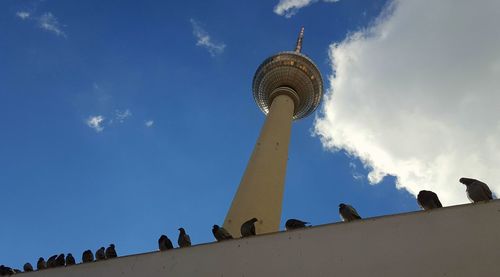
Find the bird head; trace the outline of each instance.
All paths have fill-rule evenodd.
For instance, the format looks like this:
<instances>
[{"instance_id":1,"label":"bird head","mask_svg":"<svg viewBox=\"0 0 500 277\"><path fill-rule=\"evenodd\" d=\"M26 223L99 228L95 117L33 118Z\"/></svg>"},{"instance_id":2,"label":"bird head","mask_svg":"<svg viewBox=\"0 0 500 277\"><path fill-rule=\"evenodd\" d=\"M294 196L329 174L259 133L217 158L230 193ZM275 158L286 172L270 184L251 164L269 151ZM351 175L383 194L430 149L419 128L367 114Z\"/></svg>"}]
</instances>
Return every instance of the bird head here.
<instances>
[{"instance_id":1,"label":"bird head","mask_svg":"<svg viewBox=\"0 0 500 277\"><path fill-rule=\"evenodd\" d=\"M184 234L185 232L184 228L180 227L182 228L177 229L179 230L181 234Z\"/></svg>"},{"instance_id":2,"label":"bird head","mask_svg":"<svg viewBox=\"0 0 500 277\"><path fill-rule=\"evenodd\" d=\"M115 248L115 245L114 244L110 244L109 247L114 248Z\"/></svg>"},{"instance_id":3,"label":"bird head","mask_svg":"<svg viewBox=\"0 0 500 277\"><path fill-rule=\"evenodd\" d=\"M213 229L218 230L220 228L216 223L214 226L213 224Z\"/></svg>"},{"instance_id":4,"label":"bird head","mask_svg":"<svg viewBox=\"0 0 500 277\"><path fill-rule=\"evenodd\" d=\"M477 180L469 178L467 178L463 177L459 179L459 182L467 186L468 185L469 185L475 181Z\"/></svg>"},{"instance_id":5,"label":"bird head","mask_svg":"<svg viewBox=\"0 0 500 277\"><path fill-rule=\"evenodd\" d=\"M343 208L346 207L346 204L342 203L340 205L339 203L339 208Z\"/></svg>"},{"instance_id":6,"label":"bird head","mask_svg":"<svg viewBox=\"0 0 500 277\"><path fill-rule=\"evenodd\" d=\"M251 219L251 221L255 223L256 221L257 223L258 219L254 217L254 218Z\"/></svg>"}]
</instances>

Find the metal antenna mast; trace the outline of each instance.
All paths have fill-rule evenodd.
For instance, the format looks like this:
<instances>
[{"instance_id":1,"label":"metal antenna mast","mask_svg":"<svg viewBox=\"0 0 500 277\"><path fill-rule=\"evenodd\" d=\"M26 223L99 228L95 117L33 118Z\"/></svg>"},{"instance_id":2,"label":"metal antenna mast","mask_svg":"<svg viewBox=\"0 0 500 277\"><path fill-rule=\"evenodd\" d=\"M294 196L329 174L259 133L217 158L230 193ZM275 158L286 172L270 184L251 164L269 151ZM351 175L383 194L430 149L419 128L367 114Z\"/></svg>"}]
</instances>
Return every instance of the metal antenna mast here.
<instances>
[{"instance_id":1,"label":"metal antenna mast","mask_svg":"<svg viewBox=\"0 0 500 277\"><path fill-rule=\"evenodd\" d=\"M296 45L295 52L299 53L301 52L302 44L304 33L304 27L301 27L301 30L298 37Z\"/></svg>"}]
</instances>

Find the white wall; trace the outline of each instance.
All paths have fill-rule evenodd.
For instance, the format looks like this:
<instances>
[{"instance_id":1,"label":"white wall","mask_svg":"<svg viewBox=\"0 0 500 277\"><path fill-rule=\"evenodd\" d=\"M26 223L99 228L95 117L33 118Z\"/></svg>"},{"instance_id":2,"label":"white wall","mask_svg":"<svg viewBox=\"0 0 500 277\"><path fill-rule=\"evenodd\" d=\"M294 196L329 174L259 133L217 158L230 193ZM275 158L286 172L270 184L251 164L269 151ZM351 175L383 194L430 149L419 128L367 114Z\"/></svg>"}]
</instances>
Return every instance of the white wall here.
<instances>
[{"instance_id":1,"label":"white wall","mask_svg":"<svg viewBox=\"0 0 500 277\"><path fill-rule=\"evenodd\" d=\"M40 277L45 276L58 277L63 276L80 277L121 276L202 276L206 277L245 276L377 276L448 276L452 277L467 276L500 276L500 200L485 203L455 206L428 212L418 212L375 218L349 223L338 223L314 227L299 231L268 234L250 238L195 246L190 248L128 256L106 261L53 269L30 273L25 276Z\"/></svg>"}]
</instances>

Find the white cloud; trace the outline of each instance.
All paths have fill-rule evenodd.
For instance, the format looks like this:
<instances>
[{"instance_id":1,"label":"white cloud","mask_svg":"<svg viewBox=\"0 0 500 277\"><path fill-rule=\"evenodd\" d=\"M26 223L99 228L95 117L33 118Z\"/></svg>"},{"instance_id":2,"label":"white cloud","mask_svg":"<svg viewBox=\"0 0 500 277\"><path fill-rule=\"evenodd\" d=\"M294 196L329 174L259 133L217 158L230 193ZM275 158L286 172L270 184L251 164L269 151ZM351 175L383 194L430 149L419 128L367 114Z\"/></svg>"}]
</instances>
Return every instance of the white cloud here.
<instances>
[{"instance_id":1,"label":"white cloud","mask_svg":"<svg viewBox=\"0 0 500 277\"><path fill-rule=\"evenodd\" d=\"M274 12L279 15L284 16L287 18L289 18L296 14L298 10L316 2L320 1L318 0L280 0L278 4L274 7ZM324 2L337 2L340 0L321 0Z\"/></svg>"},{"instance_id":2,"label":"white cloud","mask_svg":"<svg viewBox=\"0 0 500 277\"><path fill-rule=\"evenodd\" d=\"M38 26L44 30L51 32L59 36L67 37L66 36L66 34L62 31L61 26L59 22L55 16L52 13L48 12L43 14L37 19L38 23Z\"/></svg>"},{"instance_id":3,"label":"white cloud","mask_svg":"<svg viewBox=\"0 0 500 277\"><path fill-rule=\"evenodd\" d=\"M371 171L368 176L370 183L378 183L386 175L397 176L397 187L406 189L415 195L422 189L434 190L446 205L467 202L464 186L458 182L459 177L466 176L485 181L495 193L500 193L500 117L497 113L500 109L500 30L496 24L500 15L500 2L495 0L477 2L446 0L439 1L401 0L392 4L370 28L352 34L341 43L331 45L329 52L334 73L330 78L330 88L326 95L322 115L315 121L315 130L326 148L335 150L344 149L352 155L359 157Z\"/></svg>"},{"instance_id":4,"label":"white cloud","mask_svg":"<svg viewBox=\"0 0 500 277\"><path fill-rule=\"evenodd\" d=\"M154 121L153 120L149 120L145 122L145 126L149 128L153 126L154 125Z\"/></svg>"},{"instance_id":5,"label":"white cloud","mask_svg":"<svg viewBox=\"0 0 500 277\"><path fill-rule=\"evenodd\" d=\"M132 116L132 114L129 109L127 109L123 111L117 110L115 112L115 118L118 122L123 123L125 119L126 119Z\"/></svg>"},{"instance_id":6,"label":"white cloud","mask_svg":"<svg viewBox=\"0 0 500 277\"><path fill-rule=\"evenodd\" d=\"M350 162L349 165L353 179L357 180L359 181L364 179L364 175L359 172L357 168L357 166L354 162Z\"/></svg>"},{"instance_id":7,"label":"white cloud","mask_svg":"<svg viewBox=\"0 0 500 277\"><path fill-rule=\"evenodd\" d=\"M202 28L198 22L193 19L189 19L192 25L193 30L193 34L196 38L197 39L197 43L196 45L206 48L209 52L211 56L215 56L224 52L226 45L223 43L214 42L208 33Z\"/></svg>"},{"instance_id":8,"label":"white cloud","mask_svg":"<svg viewBox=\"0 0 500 277\"><path fill-rule=\"evenodd\" d=\"M16 14L16 16L22 19L23 20L29 19L31 15L29 12L23 11L18 11Z\"/></svg>"},{"instance_id":9,"label":"white cloud","mask_svg":"<svg viewBox=\"0 0 500 277\"><path fill-rule=\"evenodd\" d=\"M102 125L105 119L103 116L99 115L95 116L90 116L86 121L87 126L88 126L93 129L97 132L100 132L104 130L104 128Z\"/></svg>"}]
</instances>

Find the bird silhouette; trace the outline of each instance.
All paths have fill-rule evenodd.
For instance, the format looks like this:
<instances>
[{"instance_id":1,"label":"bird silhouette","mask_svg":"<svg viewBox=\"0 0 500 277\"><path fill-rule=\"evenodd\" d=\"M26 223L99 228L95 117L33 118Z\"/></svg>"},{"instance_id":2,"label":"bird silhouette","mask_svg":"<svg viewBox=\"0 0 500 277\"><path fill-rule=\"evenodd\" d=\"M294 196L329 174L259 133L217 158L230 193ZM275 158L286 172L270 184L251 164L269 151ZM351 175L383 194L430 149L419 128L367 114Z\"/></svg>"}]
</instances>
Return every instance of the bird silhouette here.
<instances>
[{"instance_id":1,"label":"bird silhouette","mask_svg":"<svg viewBox=\"0 0 500 277\"><path fill-rule=\"evenodd\" d=\"M339 212L343 221L348 222L355 220L361 219L361 217L358 213L352 206L347 204L341 203L339 206Z\"/></svg>"},{"instance_id":2,"label":"bird silhouette","mask_svg":"<svg viewBox=\"0 0 500 277\"><path fill-rule=\"evenodd\" d=\"M258 220L257 218L253 218L247 221L242 224L240 230L242 237L256 236L255 224Z\"/></svg>"},{"instance_id":3,"label":"bird silhouette","mask_svg":"<svg viewBox=\"0 0 500 277\"><path fill-rule=\"evenodd\" d=\"M170 239L165 235L161 235L161 236L158 241L159 249L161 251L169 250L174 248L172 243Z\"/></svg>"},{"instance_id":4,"label":"bird silhouette","mask_svg":"<svg viewBox=\"0 0 500 277\"><path fill-rule=\"evenodd\" d=\"M12 268L2 265L0 265L0 276L4 276L11 275L17 273Z\"/></svg>"},{"instance_id":5,"label":"bird silhouette","mask_svg":"<svg viewBox=\"0 0 500 277\"><path fill-rule=\"evenodd\" d=\"M191 246L191 241L189 235L187 235L183 227L178 229L179 230L178 243L179 247L187 247Z\"/></svg>"},{"instance_id":6,"label":"bird silhouette","mask_svg":"<svg viewBox=\"0 0 500 277\"><path fill-rule=\"evenodd\" d=\"M28 262L29 263L25 263L23 267L24 272L30 272L34 271L33 266Z\"/></svg>"},{"instance_id":7,"label":"bird silhouette","mask_svg":"<svg viewBox=\"0 0 500 277\"><path fill-rule=\"evenodd\" d=\"M118 257L117 256L117 253L115 247L115 245L114 244L110 244L109 247L106 248L105 253L107 259L114 258Z\"/></svg>"},{"instance_id":8,"label":"bird silhouette","mask_svg":"<svg viewBox=\"0 0 500 277\"><path fill-rule=\"evenodd\" d=\"M459 182L465 185L466 185L466 189L467 195L470 201L476 203L474 202L487 201L493 199L493 195L487 184L485 184L485 183L475 179L463 177L459 179Z\"/></svg>"},{"instance_id":9,"label":"bird silhouette","mask_svg":"<svg viewBox=\"0 0 500 277\"><path fill-rule=\"evenodd\" d=\"M286 230L288 231L297 229L306 227L306 224L309 224L309 222L305 222L297 219L290 219L286 221L285 226Z\"/></svg>"},{"instance_id":10,"label":"bird silhouette","mask_svg":"<svg viewBox=\"0 0 500 277\"><path fill-rule=\"evenodd\" d=\"M82 257L82 262L85 263L93 262L94 260L94 256L91 250L87 250L83 252Z\"/></svg>"},{"instance_id":11,"label":"bird silhouette","mask_svg":"<svg viewBox=\"0 0 500 277\"><path fill-rule=\"evenodd\" d=\"M46 264L47 266L47 268L51 268L56 267L56 263L55 261L58 256L59 255L54 255L50 257L49 257Z\"/></svg>"},{"instance_id":12,"label":"bird silhouette","mask_svg":"<svg viewBox=\"0 0 500 277\"><path fill-rule=\"evenodd\" d=\"M65 254L61 254L58 256L57 257L55 261L55 266L58 267L65 266Z\"/></svg>"},{"instance_id":13,"label":"bird silhouette","mask_svg":"<svg viewBox=\"0 0 500 277\"><path fill-rule=\"evenodd\" d=\"M232 235L224 228L217 225L213 225L212 232L217 241L221 241L231 239L233 239Z\"/></svg>"},{"instance_id":14,"label":"bird silhouette","mask_svg":"<svg viewBox=\"0 0 500 277\"><path fill-rule=\"evenodd\" d=\"M46 266L46 262L43 257L40 257L37 262L37 270L41 270L46 269L47 265Z\"/></svg>"},{"instance_id":15,"label":"bird silhouette","mask_svg":"<svg viewBox=\"0 0 500 277\"><path fill-rule=\"evenodd\" d=\"M106 258L105 253L105 249L106 248L102 247L98 249L95 254L96 261L105 260Z\"/></svg>"},{"instance_id":16,"label":"bird silhouette","mask_svg":"<svg viewBox=\"0 0 500 277\"><path fill-rule=\"evenodd\" d=\"M75 265L76 263L75 259L74 258L71 253L68 253L66 256L66 266Z\"/></svg>"},{"instance_id":17,"label":"bird silhouette","mask_svg":"<svg viewBox=\"0 0 500 277\"><path fill-rule=\"evenodd\" d=\"M442 207L442 205L436 193L435 193L431 191L424 190L420 191L417 197L417 201L420 207L424 210L428 210Z\"/></svg>"}]
</instances>

